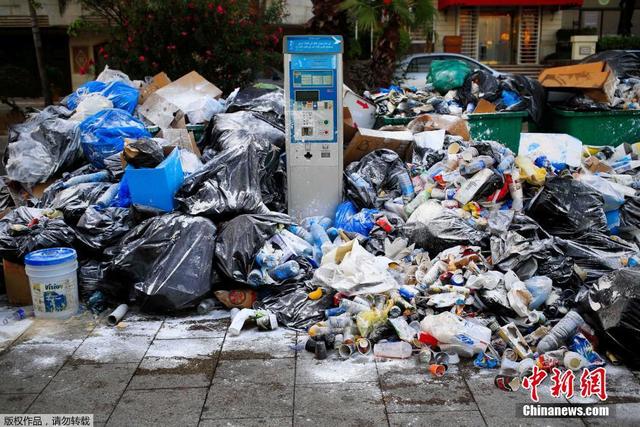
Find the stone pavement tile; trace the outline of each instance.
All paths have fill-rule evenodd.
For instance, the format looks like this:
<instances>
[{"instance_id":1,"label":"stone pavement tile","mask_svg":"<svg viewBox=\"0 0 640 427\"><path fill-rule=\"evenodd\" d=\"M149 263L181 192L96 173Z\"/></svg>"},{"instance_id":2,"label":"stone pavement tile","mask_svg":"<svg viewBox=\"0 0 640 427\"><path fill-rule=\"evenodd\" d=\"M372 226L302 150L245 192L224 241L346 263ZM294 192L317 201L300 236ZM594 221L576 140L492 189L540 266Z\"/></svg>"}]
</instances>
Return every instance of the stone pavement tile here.
<instances>
[{"instance_id":1,"label":"stone pavement tile","mask_svg":"<svg viewBox=\"0 0 640 427\"><path fill-rule=\"evenodd\" d=\"M186 317L170 317L166 318L155 339L199 338L220 338L225 336L227 328L230 322L228 311L216 310L204 315L197 315Z\"/></svg>"},{"instance_id":2,"label":"stone pavement tile","mask_svg":"<svg viewBox=\"0 0 640 427\"><path fill-rule=\"evenodd\" d=\"M31 394L0 394L0 413L24 413L32 402L33 402L38 395L36 392Z\"/></svg>"},{"instance_id":3,"label":"stone pavement tile","mask_svg":"<svg viewBox=\"0 0 640 427\"><path fill-rule=\"evenodd\" d=\"M520 404L532 403L529 390L521 388L515 392L507 392L499 389L494 385L494 380L497 370L471 368L464 372L464 378L488 426L517 424L523 426L555 425L562 426L585 426L579 418L570 419L548 418L515 418ZM550 382L548 378L538 387L539 403L568 403L565 399L554 398L550 392Z\"/></svg>"},{"instance_id":4,"label":"stone pavement tile","mask_svg":"<svg viewBox=\"0 0 640 427\"><path fill-rule=\"evenodd\" d=\"M115 326L110 326L104 323L98 324L89 336L93 337L134 336L144 336L153 338L159 330L163 323L163 320L155 320L155 318L150 318L150 320L146 320L135 317L130 320L126 318Z\"/></svg>"},{"instance_id":5,"label":"stone pavement tile","mask_svg":"<svg viewBox=\"0 0 640 427\"><path fill-rule=\"evenodd\" d=\"M141 390L126 390L107 423L107 426L119 427L124 426L132 426L141 427L145 426L154 427L158 426L169 427L182 427L197 426L201 409L207 393L207 388L185 388L181 389Z\"/></svg>"},{"instance_id":6,"label":"stone pavement tile","mask_svg":"<svg viewBox=\"0 0 640 427\"><path fill-rule=\"evenodd\" d=\"M376 366L372 356L365 356L353 357L347 360L341 360L335 350L329 350L329 357L324 360L316 360L314 354L303 349L298 355L296 363L296 384L312 384L325 383L348 382L374 382L378 381Z\"/></svg>"},{"instance_id":7,"label":"stone pavement tile","mask_svg":"<svg viewBox=\"0 0 640 427\"><path fill-rule=\"evenodd\" d=\"M375 426L388 425L382 395L378 383L343 383L302 385L296 386L294 426L356 426L371 425Z\"/></svg>"},{"instance_id":8,"label":"stone pavement tile","mask_svg":"<svg viewBox=\"0 0 640 427\"><path fill-rule=\"evenodd\" d=\"M614 425L617 427L627 427L625 426L634 427L640 425L640 403L617 403L619 404L605 405L611 407L612 414L606 418L583 418L583 420L587 426L596 426L601 427Z\"/></svg>"},{"instance_id":9,"label":"stone pavement tile","mask_svg":"<svg viewBox=\"0 0 640 427\"><path fill-rule=\"evenodd\" d=\"M29 408L29 413L94 413L94 421L106 422L109 415L117 404L118 400L124 391L137 366L134 362L127 364L118 364L66 365L54 378Z\"/></svg>"},{"instance_id":10,"label":"stone pavement tile","mask_svg":"<svg viewBox=\"0 0 640 427\"><path fill-rule=\"evenodd\" d=\"M606 365L606 388L608 396L606 403L613 404L615 403L640 402L640 380L627 368L623 366ZM575 396L568 400L572 403L598 403L602 401L596 396L592 396L584 398L580 396L580 377L582 370L574 373L576 377L574 382Z\"/></svg>"},{"instance_id":11,"label":"stone pavement tile","mask_svg":"<svg viewBox=\"0 0 640 427\"><path fill-rule=\"evenodd\" d=\"M142 336L118 334L107 334L103 335L90 336L85 340L72 357L71 363L127 363L140 362L150 345L152 340L152 336Z\"/></svg>"},{"instance_id":12,"label":"stone pavement tile","mask_svg":"<svg viewBox=\"0 0 640 427\"><path fill-rule=\"evenodd\" d=\"M58 344L22 344L13 346L0 356L0 393L40 393L76 349L76 343L62 342Z\"/></svg>"},{"instance_id":13,"label":"stone pavement tile","mask_svg":"<svg viewBox=\"0 0 640 427\"><path fill-rule=\"evenodd\" d=\"M221 360L217 366L215 374L202 415L202 419L221 419L248 418L259 416L267 418L290 417L293 412L294 381L295 359L285 359L247 360Z\"/></svg>"},{"instance_id":14,"label":"stone pavement tile","mask_svg":"<svg viewBox=\"0 0 640 427\"><path fill-rule=\"evenodd\" d=\"M212 379L215 363L222 344L222 338L195 339L154 340L136 372L129 386L130 389L173 388L182 387L208 387Z\"/></svg>"},{"instance_id":15,"label":"stone pavement tile","mask_svg":"<svg viewBox=\"0 0 640 427\"><path fill-rule=\"evenodd\" d=\"M378 370L386 408L389 413L406 412L455 411L478 410L457 366L452 365L443 377L437 378L428 373L426 366L420 366L415 358L404 360L377 362Z\"/></svg>"},{"instance_id":16,"label":"stone pavement tile","mask_svg":"<svg viewBox=\"0 0 640 427\"><path fill-rule=\"evenodd\" d=\"M225 380L238 383L273 384L279 384L288 386L294 384L295 359L287 358L283 359L271 359L223 360L219 361L214 377L213 384L219 381Z\"/></svg>"},{"instance_id":17,"label":"stone pavement tile","mask_svg":"<svg viewBox=\"0 0 640 427\"><path fill-rule=\"evenodd\" d=\"M389 414L389 422L391 427L408 427L437 426L450 427L454 426L459 427L474 427L486 425L479 411L436 411L438 412L418 413L393 413Z\"/></svg>"},{"instance_id":18,"label":"stone pavement tile","mask_svg":"<svg viewBox=\"0 0 640 427\"><path fill-rule=\"evenodd\" d=\"M256 418L234 419L220 419L216 420L212 419L204 419L200 421L199 427L283 427L292 425L292 417L284 417L282 418Z\"/></svg>"},{"instance_id":19,"label":"stone pavement tile","mask_svg":"<svg viewBox=\"0 0 640 427\"><path fill-rule=\"evenodd\" d=\"M32 344L56 344L62 341L75 344L78 347L94 328L97 322L90 313L85 312L81 314L65 320L49 319L35 319L29 329L16 340L16 343Z\"/></svg>"},{"instance_id":20,"label":"stone pavement tile","mask_svg":"<svg viewBox=\"0 0 640 427\"><path fill-rule=\"evenodd\" d=\"M297 338L296 333L284 328L280 328L274 331L260 331L256 328L247 327L239 336L226 336L221 356L222 359L259 359L282 358L295 357L295 349Z\"/></svg>"}]
</instances>

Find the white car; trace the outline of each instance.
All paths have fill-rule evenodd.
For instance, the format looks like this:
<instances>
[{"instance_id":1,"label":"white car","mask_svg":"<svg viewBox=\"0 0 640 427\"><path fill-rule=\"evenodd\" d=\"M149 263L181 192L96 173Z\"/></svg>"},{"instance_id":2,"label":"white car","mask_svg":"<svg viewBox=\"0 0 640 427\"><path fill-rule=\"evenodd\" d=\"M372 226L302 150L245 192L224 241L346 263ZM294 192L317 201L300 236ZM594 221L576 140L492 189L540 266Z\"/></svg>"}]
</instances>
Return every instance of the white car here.
<instances>
[{"instance_id":1,"label":"white car","mask_svg":"<svg viewBox=\"0 0 640 427\"><path fill-rule=\"evenodd\" d=\"M415 54L408 56L401 61L395 72L394 78L401 84L407 86L414 86L420 88L424 87L426 83L432 61L437 60L460 60L467 63L473 71L480 69L487 71L498 77L501 73L469 57L463 55L450 53L426 53L422 54Z\"/></svg>"}]
</instances>

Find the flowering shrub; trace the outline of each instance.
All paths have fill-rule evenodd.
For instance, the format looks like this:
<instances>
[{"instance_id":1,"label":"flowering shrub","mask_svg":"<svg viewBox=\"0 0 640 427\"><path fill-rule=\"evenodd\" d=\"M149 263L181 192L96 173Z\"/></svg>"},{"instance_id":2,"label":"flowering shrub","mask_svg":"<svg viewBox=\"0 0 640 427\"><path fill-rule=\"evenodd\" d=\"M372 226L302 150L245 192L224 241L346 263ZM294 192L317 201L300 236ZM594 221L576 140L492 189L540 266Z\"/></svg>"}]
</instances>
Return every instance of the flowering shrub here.
<instances>
[{"instance_id":1,"label":"flowering shrub","mask_svg":"<svg viewBox=\"0 0 640 427\"><path fill-rule=\"evenodd\" d=\"M223 90L228 91L251 80L258 71L277 56L283 30L277 26L283 16L283 1L271 1L267 7L264 1L248 0L166 0L162 1L144 0L82 0L83 6L94 14L107 20L110 40L98 53L113 68L118 68L126 72L133 78L140 78L164 71L172 78L176 78L192 70L196 70Z\"/></svg>"}]
</instances>

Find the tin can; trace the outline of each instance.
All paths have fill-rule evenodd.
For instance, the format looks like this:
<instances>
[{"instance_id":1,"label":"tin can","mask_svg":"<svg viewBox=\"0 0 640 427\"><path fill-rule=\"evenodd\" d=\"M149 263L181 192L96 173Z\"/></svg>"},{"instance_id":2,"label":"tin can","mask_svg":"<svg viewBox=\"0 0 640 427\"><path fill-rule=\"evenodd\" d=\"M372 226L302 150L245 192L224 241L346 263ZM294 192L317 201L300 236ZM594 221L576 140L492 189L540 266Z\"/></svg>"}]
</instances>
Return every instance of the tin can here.
<instances>
[{"instance_id":1,"label":"tin can","mask_svg":"<svg viewBox=\"0 0 640 427\"><path fill-rule=\"evenodd\" d=\"M429 366L429 372L433 375L437 377L443 377L447 369L446 365L436 364L432 364L430 365Z\"/></svg>"},{"instance_id":2,"label":"tin can","mask_svg":"<svg viewBox=\"0 0 640 427\"><path fill-rule=\"evenodd\" d=\"M419 354L419 358L420 362L427 364L429 364L433 358L433 354L431 349L429 348L424 348L420 350Z\"/></svg>"},{"instance_id":3,"label":"tin can","mask_svg":"<svg viewBox=\"0 0 640 427\"><path fill-rule=\"evenodd\" d=\"M508 375L500 374L494 378L494 384L500 389L504 391L512 392L517 391L520 387L520 377Z\"/></svg>"},{"instance_id":4,"label":"tin can","mask_svg":"<svg viewBox=\"0 0 640 427\"><path fill-rule=\"evenodd\" d=\"M388 317L392 318L396 318L400 316L402 313L402 309L396 305L395 305L391 307L388 313Z\"/></svg>"},{"instance_id":5,"label":"tin can","mask_svg":"<svg viewBox=\"0 0 640 427\"><path fill-rule=\"evenodd\" d=\"M367 339L363 337L360 337L356 342L356 348L358 352L359 353L363 355L368 355L371 351L372 345L371 347L371 342Z\"/></svg>"}]
</instances>

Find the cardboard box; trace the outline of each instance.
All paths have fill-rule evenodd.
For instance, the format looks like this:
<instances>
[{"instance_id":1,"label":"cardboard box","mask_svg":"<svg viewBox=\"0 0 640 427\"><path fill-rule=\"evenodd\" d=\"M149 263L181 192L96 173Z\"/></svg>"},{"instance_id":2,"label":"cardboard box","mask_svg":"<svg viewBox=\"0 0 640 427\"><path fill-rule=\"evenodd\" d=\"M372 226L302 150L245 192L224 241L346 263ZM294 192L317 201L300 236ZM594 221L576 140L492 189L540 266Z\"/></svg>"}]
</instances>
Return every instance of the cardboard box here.
<instances>
[{"instance_id":1,"label":"cardboard box","mask_svg":"<svg viewBox=\"0 0 640 427\"><path fill-rule=\"evenodd\" d=\"M583 93L596 101L607 103L613 100L617 79L614 72L604 61L598 62L550 68L543 70L538 79L544 88L561 89L574 89L583 91Z\"/></svg>"},{"instance_id":2,"label":"cardboard box","mask_svg":"<svg viewBox=\"0 0 640 427\"><path fill-rule=\"evenodd\" d=\"M480 99L474 111L474 115L476 113L495 113L496 111L496 106L492 103L484 99Z\"/></svg>"},{"instance_id":3,"label":"cardboard box","mask_svg":"<svg viewBox=\"0 0 640 427\"><path fill-rule=\"evenodd\" d=\"M401 158L406 160L410 158L412 152L413 134L408 131L384 131L360 128L344 152L344 162L345 166L355 161L359 160L367 154L378 149L388 149L397 153Z\"/></svg>"},{"instance_id":4,"label":"cardboard box","mask_svg":"<svg viewBox=\"0 0 640 427\"><path fill-rule=\"evenodd\" d=\"M353 121L352 117L348 108L343 106L343 134L344 144L347 145L353 138L357 132L357 127Z\"/></svg>"},{"instance_id":5,"label":"cardboard box","mask_svg":"<svg viewBox=\"0 0 640 427\"><path fill-rule=\"evenodd\" d=\"M147 84L141 88L139 97L138 104L141 105L148 99L151 94L155 92L159 89L171 83L171 81L165 72L161 72L152 77L152 80Z\"/></svg>"},{"instance_id":6,"label":"cardboard box","mask_svg":"<svg viewBox=\"0 0 640 427\"><path fill-rule=\"evenodd\" d=\"M420 132L434 130L445 130L448 134L461 136L466 141L470 141L470 135L468 125L466 120L460 117L451 115L429 114L424 114L411 121L407 126L408 129L415 134Z\"/></svg>"},{"instance_id":7,"label":"cardboard box","mask_svg":"<svg viewBox=\"0 0 640 427\"><path fill-rule=\"evenodd\" d=\"M195 103L204 96L209 96L216 99L222 95L222 91L213 84L209 82L196 72L192 71L179 79L166 85L153 92L139 108L138 110L141 115L148 120L161 128L168 128L178 115L187 113L190 109L190 105Z\"/></svg>"},{"instance_id":8,"label":"cardboard box","mask_svg":"<svg viewBox=\"0 0 640 427\"><path fill-rule=\"evenodd\" d=\"M32 301L30 287L28 277L26 274L24 265L11 262L6 259L3 259L4 280L5 280L6 291L9 303L13 305L31 305Z\"/></svg>"}]
</instances>

